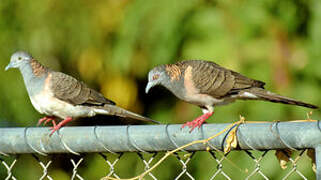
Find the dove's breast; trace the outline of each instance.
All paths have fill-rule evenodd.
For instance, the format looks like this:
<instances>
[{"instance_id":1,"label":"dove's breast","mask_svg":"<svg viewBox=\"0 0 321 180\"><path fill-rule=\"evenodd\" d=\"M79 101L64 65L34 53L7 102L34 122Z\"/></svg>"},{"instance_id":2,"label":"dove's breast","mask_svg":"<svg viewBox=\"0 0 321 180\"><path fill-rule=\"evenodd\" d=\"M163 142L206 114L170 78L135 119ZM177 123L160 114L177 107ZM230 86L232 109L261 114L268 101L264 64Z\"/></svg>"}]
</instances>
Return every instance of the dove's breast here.
<instances>
[{"instance_id":1,"label":"dove's breast","mask_svg":"<svg viewBox=\"0 0 321 180\"><path fill-rule=\"evenodd\" d=\"M31 101L31 102L36 110L42 114L45 114L49 116L56 116L63 119L70 117L75 118L93 116L96 114L92 108L85 106L77 105L73 105L66 102L60 100L54 97L50 94L42 92L36 95L30 97Z\"/></svg>"},{"instance_id":2,"label":"dove's breast","mask_svg":"<svg viewBox=\"0 0 321 180\"><path fill-rule=\"evenodd\" d=\"M44 83L44 87L42 91L31 96L30 97L31 102L36 110L41 114L45 114L49 116L55 116L64 119L68 117L76 118L83 117L90 117L96 115L96 114L93 108L85 106L79 105L73 105L65 101L63 101L53 96L55 95L50 91L49 87L49 83Z\"/></svg>"}]
</instances>

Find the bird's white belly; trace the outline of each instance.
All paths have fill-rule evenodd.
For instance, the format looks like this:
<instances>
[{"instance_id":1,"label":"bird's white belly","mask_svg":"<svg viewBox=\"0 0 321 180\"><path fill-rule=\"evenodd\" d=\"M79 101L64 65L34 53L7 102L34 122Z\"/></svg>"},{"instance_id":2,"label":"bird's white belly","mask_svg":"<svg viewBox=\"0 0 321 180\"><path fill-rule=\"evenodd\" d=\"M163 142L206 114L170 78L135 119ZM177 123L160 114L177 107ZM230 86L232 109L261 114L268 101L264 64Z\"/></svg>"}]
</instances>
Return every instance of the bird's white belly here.
<instances>
[{"instance_id":1,"label":"bird's white belly","mask_svg":"<svg viewBox=\"0 0 321 180\"><path fill-rule=\"evenodd\" d=\"M42 114L45 114L51 116L56 116L60 118L64 119L68 117L76 118L81 117L93 116L96 114L90 107L75 105L73 105L63 101L56 98L50 93L40 93L36 95L35 95L30 98L32 103L36 110Z\"/></svg>"},{"instance_id":2,"label":"bird's white belly","mask_svg":"<svg viewBox=\"0 0 321 180\"><path fill-rule=\"evenodd\" d=\"M209 95L203 94L194 94L194 95L187 97L185 97L186 101L192 103L192 104L196 104L200 106L211 106L224 105L232 102L236 100L232 98L227 98L217 99Z\"/></svg>"}]
</instances>

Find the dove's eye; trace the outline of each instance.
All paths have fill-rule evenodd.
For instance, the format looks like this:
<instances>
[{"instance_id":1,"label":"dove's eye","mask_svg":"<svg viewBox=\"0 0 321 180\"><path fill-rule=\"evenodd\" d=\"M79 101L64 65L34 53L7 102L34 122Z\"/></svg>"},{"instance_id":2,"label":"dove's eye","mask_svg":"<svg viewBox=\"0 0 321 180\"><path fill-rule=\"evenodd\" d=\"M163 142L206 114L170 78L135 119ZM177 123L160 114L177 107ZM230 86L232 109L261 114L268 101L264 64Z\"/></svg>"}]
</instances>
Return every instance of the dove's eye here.
<instances>
[{"instance_id":1,"label":"dove's eye","mask_svg":"<svg viewBox=\"0 0 321 180\"><path fill-rule=\"evenodd\" d=\"M153 80L157 80L159 78L159 74L155 74L152 78Z\"/></svg>"},{"instance_id":2,"label":"dove's eye","mask_svg":"<svg viewBox=\"0 0 321 180\"><path fill-rule=\"evenodd\" d=\"M18 57L18 60L22 60L22 57Z\"/></svg>"}]
</instances>

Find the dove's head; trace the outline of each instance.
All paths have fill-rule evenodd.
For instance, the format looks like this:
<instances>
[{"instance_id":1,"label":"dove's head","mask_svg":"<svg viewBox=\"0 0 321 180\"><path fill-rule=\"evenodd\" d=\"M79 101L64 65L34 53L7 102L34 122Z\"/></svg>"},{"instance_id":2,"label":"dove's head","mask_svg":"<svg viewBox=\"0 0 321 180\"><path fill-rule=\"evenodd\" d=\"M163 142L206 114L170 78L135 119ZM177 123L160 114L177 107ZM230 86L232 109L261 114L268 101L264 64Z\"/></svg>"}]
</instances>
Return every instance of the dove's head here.
<instances>
[{"instance_id":1,"label":"dove's head","mask_svg":"<svg viewBox=\"0 0 321 180\"><path fill-rule=\"evenodd\" d=\"M148 77L148 84L146 86L145 92L148 93L151 88L157 85L162 85L166 87L166 82L167 84L170 80L170 77L168 75L166 71L166 67L165 65L161 65L154 68L149 72Z\"/></svg>"},{"instance_id":2,"label":"dove's head","mask_svg":"<svg viewBox=\"0 0 321 180\"><path fill-rule=\"evenodd\" d=\"M22 51L18 51L16 52L11 56L10 63L6 66L5 70L7 70L11 68L18 68L23 66L29 63L33 59L31 55L26 52Z\"/></svg>"}]
</instances>

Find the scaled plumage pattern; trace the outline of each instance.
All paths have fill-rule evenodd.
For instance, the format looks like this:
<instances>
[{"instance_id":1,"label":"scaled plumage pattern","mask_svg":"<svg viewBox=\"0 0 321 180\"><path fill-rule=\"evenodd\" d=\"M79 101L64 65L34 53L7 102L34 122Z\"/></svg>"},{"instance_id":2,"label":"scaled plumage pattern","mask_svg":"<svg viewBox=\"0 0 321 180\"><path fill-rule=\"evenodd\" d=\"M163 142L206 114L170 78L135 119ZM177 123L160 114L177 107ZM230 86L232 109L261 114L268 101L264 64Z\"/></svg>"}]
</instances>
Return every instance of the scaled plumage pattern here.
<instances>
[{"instance_id":1,"label":"scaled plumage pattern","mask_svg":"<svg viewBox=\"0 0 321 180\"><path fill-rule=\"evenodd\" d=\"M307 107L315 109L317 106L299 101L273 93L264 89L265 82L252 79L233 71L220 66L214 62L199 60L189 60L185 61L182 61L172 64L161 65L154 68L148 73L148 83L146 87L146 93L148 93L150 89L156 85L161 85L165 87L180 99L200 107L204 114L191 122L187 122L183 127L188 126L191 128L191 132L196 127L200 127L204 121L214 114L214 106L227 104L233 102L238 99L245 100L261 100L273 102Z\"/></svg>"},{"instance_id":2,"label":"scaled plumage pattern","mask_svg":"<svg viewBox=\"0 0 321 180\"><path fill-rule=\"evenodd\" d=\"M38 125L43 122L47 123L51 121L53 124L51 135L67 123L74 119L82 117L92 117L99 114L111 115L145 121L156 122L156 121L150 119L126 110L115 105L114 102L106 98L100 93L88 87L82 82L64 73L54 71L42 65L29 54L22 51L18 51L11 56L11 59L5 70L12 68L18 68L22 74L28 94L33 105L38 112L47 116L39 120ZM64 120L56 124L56 117L63 119Z\"/></svg>"}]
</instances>

